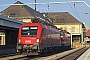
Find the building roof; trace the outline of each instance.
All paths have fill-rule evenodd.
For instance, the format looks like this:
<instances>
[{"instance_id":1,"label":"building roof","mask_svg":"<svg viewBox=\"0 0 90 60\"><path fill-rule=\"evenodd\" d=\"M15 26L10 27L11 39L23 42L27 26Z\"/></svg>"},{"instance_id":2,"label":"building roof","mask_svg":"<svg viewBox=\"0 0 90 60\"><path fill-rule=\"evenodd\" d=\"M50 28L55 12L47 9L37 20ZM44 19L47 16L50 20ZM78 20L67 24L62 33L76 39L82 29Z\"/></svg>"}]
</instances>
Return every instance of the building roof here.
<instances>
[{"instance_id":1,"label":"building roof","mask_svg":"<svg viewBox=\"0 0 90 60\"><path fill-rule=\"evenodd\" d=\"M36 11L30 7L26 5L25 5L19 1L18 1L15 3L13 4L23 4L21 5L12 5L1 12L2 15L5 16L16 18L14 17L22 18L20 17L27 18L33 18L37 16L38 14L39 16L39 12L37 11Z\"/></svg>"},{"instance_id":2,"label":"building roof","mask_svg":"<svg viewBox=\"0 0 90 60\"><path fill-rule=\"evenodd\" d=\"M88 30L86 30L86 36L90 36L90 29Z\"/></svg>"},{"instance_id":3,"label":"building roof","mask_svg":"<svg viewBox=\"0 0 90 60\"><path fill-rule=\"evenodd\" d=\"M12 5L1 12L2 15L5 16L9 16L7 17L11 18L18 20L29 19L39 19L40 22L44 21L45 22L50 24L50 21L39 12L26 5L19 1L18 1ZM16 4L17 4L17 5L16 6Z\"/></svg>"},{"instance_id":4,"label":"building roof","mask_svg":"<svg viewBox=\"0 0 90 60\"><path fill-rule=\"evenodd\" d=\"M18 1L15 3L13 4L24 4L22 2Z\"/></svg>"},{"instance_id":5,"label":"building roof","mask_svg":"<svg viewBox=\"0 0 90 60\"><path fill-rule=\"evenodd\" d=\"M48 12L50 13L45 13L53 22L53 24L79 24L77 23L82 24L82 23L75 18L70 14L67 12ZM44 14L44 13L43 12L43 14Z\"/></svg>"}]
</instances>

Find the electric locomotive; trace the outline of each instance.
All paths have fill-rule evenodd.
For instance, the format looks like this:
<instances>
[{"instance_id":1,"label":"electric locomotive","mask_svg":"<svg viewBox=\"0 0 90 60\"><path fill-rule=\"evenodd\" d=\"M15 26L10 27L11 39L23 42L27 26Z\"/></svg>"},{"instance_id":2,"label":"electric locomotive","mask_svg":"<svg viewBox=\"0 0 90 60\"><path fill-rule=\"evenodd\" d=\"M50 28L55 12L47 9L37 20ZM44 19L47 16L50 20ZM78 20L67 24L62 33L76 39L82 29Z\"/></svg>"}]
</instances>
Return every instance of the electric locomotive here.
<instances>
[{"instance_id":1,"label":"electric locomotive","mask_svg":"<svg viewBox=\"0 0 90 60\"><path fill-rule=\"evenodd\" d=\"M71 48L71 37L70 33L64 30L61 30L60 33L61 42L61 46L65 48Z\"/></svg>"},{"instance_id":2,"label":"electric locomotive","mask_svg":"<svg viewBox=\"0 0 90 60\"><path fill-rule=\"evenodd\" d=\"M17 50L22 53L25 53L25 51L27 55L38 55L44 52L52 51L59 50L60 46L61 47L60 32L58 32L58 30L54 28L44 25L40 23L24 23L26 24L22 24L19 29L18 38Z\"/></svg>"}]
</instances>

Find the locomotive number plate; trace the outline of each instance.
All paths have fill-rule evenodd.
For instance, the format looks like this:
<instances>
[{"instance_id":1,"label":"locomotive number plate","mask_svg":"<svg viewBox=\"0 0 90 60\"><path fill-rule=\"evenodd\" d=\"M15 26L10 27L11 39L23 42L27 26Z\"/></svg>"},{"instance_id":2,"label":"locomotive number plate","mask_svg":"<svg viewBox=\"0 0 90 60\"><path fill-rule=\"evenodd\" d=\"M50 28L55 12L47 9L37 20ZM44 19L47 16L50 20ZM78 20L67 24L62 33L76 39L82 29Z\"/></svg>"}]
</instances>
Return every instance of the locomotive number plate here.
<instances>
[{"instance_id":1,"label":"locomotive number plate","mask_svg":"<svg viewBox=\"0 0 90 60\"><path fill-rule=\"evenodd\" d=\"M25 40L25 43L31 43L31 40Z\"/></svg>"}]
</instances>

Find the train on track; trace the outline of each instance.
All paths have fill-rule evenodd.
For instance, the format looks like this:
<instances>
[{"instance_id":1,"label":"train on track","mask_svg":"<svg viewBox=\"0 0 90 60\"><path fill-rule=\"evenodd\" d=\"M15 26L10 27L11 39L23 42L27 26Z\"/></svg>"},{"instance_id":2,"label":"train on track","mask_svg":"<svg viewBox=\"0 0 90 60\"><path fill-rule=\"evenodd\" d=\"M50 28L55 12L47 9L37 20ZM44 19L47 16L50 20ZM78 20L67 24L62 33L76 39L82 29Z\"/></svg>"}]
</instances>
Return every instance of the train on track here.
<instances>
[{"instance_id":1,"label":"train on track","mask_svg":"<svg viewBox=\"0 0 90 60\"><path fill-rule=\"evenodd\" d=\"M22 24L19 29L18 38L18 43L17 48L18 52L25 53L28 55L37 55L47 52L52 52L57 51L61 49L62 45L65 46L65 47L70 45L70 42L69 44L70 40L65 40L66 38L64 34L65 34L64 31L63 34L62 33L62 31L61 33L58 29L53 28L49 26L44 25L40 23L24 23L26 24ZM60 36L61 35L63 35L63 36L64 37ZM66 37L69 38L71 37ZM67 42L67 46L66 44Z\"/></svg>"},{"instance_id":2,"label":"train on track","mask_svg":"<svg viewBox=\"0 0 90 60\"><path fill-rule=\"evenodd\" d=\"M60 33L61 45L63 48L71 48L71 34L65 30L61 30Z\"/></svg>"}]
</instances>

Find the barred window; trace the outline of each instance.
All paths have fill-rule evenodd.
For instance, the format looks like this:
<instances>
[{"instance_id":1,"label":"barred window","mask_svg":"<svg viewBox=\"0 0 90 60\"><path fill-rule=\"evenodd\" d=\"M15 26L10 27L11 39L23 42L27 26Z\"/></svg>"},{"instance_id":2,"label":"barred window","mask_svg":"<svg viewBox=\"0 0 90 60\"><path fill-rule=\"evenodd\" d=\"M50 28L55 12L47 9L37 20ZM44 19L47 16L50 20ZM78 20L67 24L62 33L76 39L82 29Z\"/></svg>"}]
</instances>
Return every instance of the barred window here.
<instances>
[{"instance_id":1,"label":"barred window","mask_svg":"<svg viewBox=\"0 0 90 60\"><path fill-rule=\"evenodd\" d=\"M72 26L71 28L71 32L75 32L75 26Z\"/></svg>"}]
</instances>

